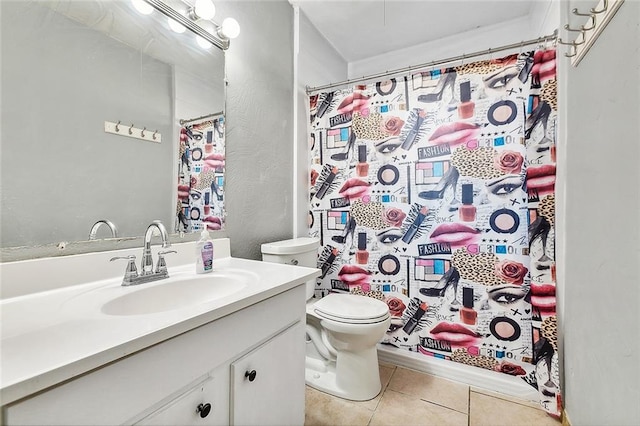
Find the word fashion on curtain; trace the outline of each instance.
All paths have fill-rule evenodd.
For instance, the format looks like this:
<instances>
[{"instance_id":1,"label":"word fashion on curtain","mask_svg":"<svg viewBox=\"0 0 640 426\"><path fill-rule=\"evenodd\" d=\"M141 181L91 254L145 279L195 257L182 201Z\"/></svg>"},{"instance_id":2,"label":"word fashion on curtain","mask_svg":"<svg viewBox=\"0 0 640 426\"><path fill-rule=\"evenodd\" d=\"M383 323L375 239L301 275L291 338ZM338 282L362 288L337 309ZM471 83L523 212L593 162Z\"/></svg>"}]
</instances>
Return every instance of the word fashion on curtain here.
<instances>
[{"instance_id":1,"label":"word fashion on curtain","mask_svg":"<svg viewBox=\"0 0 640 426\"><path fill-rule=\"evenodd\" d=\"M405 350L516 376L538 390L543 409L559 415L561 402L557 352L555 250L556 74L554 49L543 49L449 68L425 71L383 81L310 96L310 235L321 238L317 267L323 272L316 285L316 298L332 292L348 292L386 301L393 318L383 342Z\"/></svg>"}]
</instances>

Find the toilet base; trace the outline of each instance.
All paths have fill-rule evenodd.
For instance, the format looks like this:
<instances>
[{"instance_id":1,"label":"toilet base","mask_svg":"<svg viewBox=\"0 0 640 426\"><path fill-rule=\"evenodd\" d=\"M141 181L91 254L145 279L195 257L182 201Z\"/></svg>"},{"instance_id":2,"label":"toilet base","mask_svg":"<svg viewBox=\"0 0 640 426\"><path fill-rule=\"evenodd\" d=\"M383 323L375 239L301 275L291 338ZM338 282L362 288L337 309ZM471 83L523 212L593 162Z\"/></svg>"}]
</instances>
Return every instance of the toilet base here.
<instances>
[{"instance_id":1,"label":"toilet base","mask_svg":"<svg viewBox=\"0 0 640 426\"><path fill-rule=\"evenodd\" d=\"M376 347L356 355L346 352L339 352L336 361L329 361L306 356L305 376L306 384L313 388L344 399L359 401L365 401L375 398L380 392L382 387L380 380L377 355ZM335 369L339 364L339 371Z\"/></svg>"}]
</instances>

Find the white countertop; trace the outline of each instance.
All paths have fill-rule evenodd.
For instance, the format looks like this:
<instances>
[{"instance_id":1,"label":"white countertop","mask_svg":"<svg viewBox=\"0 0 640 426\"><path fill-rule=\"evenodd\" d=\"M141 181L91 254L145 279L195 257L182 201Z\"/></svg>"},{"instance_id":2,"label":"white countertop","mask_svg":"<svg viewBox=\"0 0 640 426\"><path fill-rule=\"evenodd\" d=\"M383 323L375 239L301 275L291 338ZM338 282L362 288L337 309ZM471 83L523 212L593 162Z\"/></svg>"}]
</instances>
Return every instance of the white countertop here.
<instances>
[{"instance_id":1,"label":"white countertop","mask_svg":"<svg viewBox=\"0 0 640 426\"><path fill-rule=\"evenodd\" d=\"M101 313L98 306L110 299L98 300L100 292L134 291L145 286L162 285L162 281L121 288L121 277L30 294L0 301L1 328L0 355L0 402L4 405L74 377L239 310L295 287L319 275L320 271L316 269L226 257L216 259L214 270L229 271L236 269L247 271L255 276L255 281L235 293L213 300L178 309L144 315L114 316ZM192 264L169 268L169 275L194 274L195 266Z\"/></svg>"}]
</instances>

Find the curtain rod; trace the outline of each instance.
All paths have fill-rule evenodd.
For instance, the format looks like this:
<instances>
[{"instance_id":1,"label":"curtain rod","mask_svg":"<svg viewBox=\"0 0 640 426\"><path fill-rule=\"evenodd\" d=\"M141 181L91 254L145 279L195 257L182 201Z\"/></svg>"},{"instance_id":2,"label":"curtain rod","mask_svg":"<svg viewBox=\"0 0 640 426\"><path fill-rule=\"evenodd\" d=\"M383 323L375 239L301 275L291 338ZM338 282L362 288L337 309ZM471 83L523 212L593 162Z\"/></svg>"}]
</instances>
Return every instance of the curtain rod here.
<instances>
[{"instance_id":1,"label":"curtain rod","mask_svg":"<svg viewBox=\"0 0 640 426\"><path fill-rule=\"evenodd\" d=\"M206 118L218 116L223 115L223 110L219 112L213 113L190 119L180 119L179 121L180 125L184 125L184 124L200 120Z\"/></svg>"},{"instance_id":2,"label":"curtain rod","mask_svg":"<svg viewBox=\"0 0 640 426\"><path fill-rule=\"evenodd\" d=\"M529 40L511 44L470 53L444 59L398 69L390 71L382 72L359 78L349 79L339 82L320 86L312 87L306 86L306 92L307 94L356 82L362 82L368 80L381 78L423 68L435 67L435 66L467 59L474 57L512 49L528 45L555 40L557 37L557 30L552 34Z\"/></svg>"}]
</instances>

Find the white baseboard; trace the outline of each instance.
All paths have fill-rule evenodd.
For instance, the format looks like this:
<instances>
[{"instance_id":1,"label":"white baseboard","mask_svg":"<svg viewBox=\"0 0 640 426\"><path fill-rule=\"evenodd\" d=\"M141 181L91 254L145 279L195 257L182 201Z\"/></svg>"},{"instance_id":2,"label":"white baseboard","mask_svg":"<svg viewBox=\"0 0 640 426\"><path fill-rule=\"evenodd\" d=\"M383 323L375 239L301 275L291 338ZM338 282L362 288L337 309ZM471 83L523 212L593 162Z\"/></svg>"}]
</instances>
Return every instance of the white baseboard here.
<instances>
[{"instance_id":1,"label":"white baseboard","mask_svg":"<svg viewBox=\"0 0 640 426\"><path fill-rule=\"evenodd\" d=\"M518 377L510 376L506 374L492 371L455 362L436 358L385 345L379 344L378 349L379 361L419 371L482 389L527 401L538 401L538 391Z\"/></svg>"}]
</instances>

